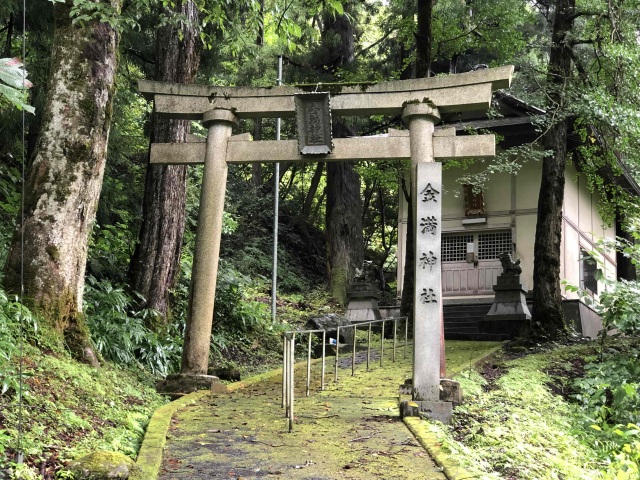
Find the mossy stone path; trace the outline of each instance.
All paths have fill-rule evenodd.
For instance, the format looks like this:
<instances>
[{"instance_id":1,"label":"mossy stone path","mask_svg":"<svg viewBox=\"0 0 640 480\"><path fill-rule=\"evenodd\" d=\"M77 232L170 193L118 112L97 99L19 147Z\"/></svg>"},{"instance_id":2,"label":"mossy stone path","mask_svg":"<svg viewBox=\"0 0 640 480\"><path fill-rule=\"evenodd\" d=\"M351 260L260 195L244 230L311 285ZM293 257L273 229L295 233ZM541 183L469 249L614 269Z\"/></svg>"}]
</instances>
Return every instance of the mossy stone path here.
<instances>
[{"instance_id":1,"label":"mossy stone path","mask_svg":"<svg viewBox=\"0 0 640 480\"><path fill-rule=\"evenodd\" d=\"M176 413L172 420L159 478L164 480L177 479L256 479L260 478L301 479L446 479L444 475L398 417L398 385L411 375L410 350L405 359L399 349L396 363L391 363L391 351L385 346L384 369L373 363L368 373L363 363L356 362L356 374L352 378L350 357L342 359L341 365L349 367L339 369L339 383L333 384L333 358L327 359L326 390L319 392L319 363L314 364L312 390L310 397L303 396L307 370L303 364L296 372L295 430L289 434L281 403L281 375L273 375L261 381L229 393L207 395ZM458 370L498 344L485 342L448 342L447 349L450 370Z\"/></svg>"}]
</instances>

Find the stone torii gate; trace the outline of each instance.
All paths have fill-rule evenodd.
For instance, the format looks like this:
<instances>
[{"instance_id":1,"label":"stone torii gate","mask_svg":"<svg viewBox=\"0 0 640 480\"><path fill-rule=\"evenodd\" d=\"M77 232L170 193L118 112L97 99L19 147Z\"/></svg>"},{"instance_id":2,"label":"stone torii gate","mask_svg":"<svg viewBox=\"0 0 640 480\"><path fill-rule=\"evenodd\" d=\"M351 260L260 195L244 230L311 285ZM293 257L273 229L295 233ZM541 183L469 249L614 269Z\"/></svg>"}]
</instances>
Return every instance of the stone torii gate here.
<instances>
[{"instance_id":1,"label":"stone torii gate","mask_svg":"<svg viewBox=\"0 0 640 480\"><path fill-rule=\"evenodd\" d=\"M316 94L299 87L283 86L268 88L236 87L216 87L140 81L140 92L153 101L156 115L169 118L201 121L208 130L207 143L151 144L150 162L157 164L204 164L190 297L180 377L208 388L215 379L207 374L228 163L266 162L351 161L385 159L411 159L411 187L416 234L415 257L413 399L420 402L422 410L443 411L439 401L442 315L441 267L440 262L442 188L441 160L464 157L489 158L495 155L494 135L455 136L455 129L443 129L434 134L434 125L443 119L459 120L471 113L485 112L491 106L492 90L509 87L513 66L506 66L467 73L412 80L392 81L369 85L331 87L330 106L328 93ZM330 116L366 116L379 114L400 115L409 127L408 131L391 130L388 137L331 138ZM277 141L252 141L249 134L232 135L232 128L241 118L293 118L297 112L299 140Z\"/></svg>"}]
</instances>

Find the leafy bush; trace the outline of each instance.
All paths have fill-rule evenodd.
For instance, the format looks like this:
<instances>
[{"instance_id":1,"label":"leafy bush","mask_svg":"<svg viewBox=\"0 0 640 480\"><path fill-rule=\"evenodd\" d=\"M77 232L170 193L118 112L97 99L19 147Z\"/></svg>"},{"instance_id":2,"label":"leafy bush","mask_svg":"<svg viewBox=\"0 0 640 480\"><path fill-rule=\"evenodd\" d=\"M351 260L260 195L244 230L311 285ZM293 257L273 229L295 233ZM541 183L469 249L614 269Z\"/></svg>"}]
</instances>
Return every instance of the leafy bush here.
<instances>
[{"instance_id":1,"label":"leafy bush","mask_svg":"<svg viewBox=\"0 0 640 480\"><path fill-rule=\"evenodd\" d=\"M602 264L595 277L605 284L605 289L599 295L598 302L594 304L589 296L583 295L584 299L593 306L602 319L603 327L600 333L600 351L598 357L585 365L585 375L573 383L578 393L574 396L582 408L585 435L591 439L608 465L605 478L628 479L637 478L640 471L640 430L637 426L640 422L640 350L637 337L640 333L640 283L623 279L616 281L605 278ZM637 266L640 262L640 248L624 239L605 239L597 245L600 252L615 249L631 259ZM593 251L591 257L600 262L603 256ZM569 287L568 290L581 292L576 287ZM616 332L616 338L608 338L612 332Z\"/></svg>"},{"instance_id":2,"label":"leafy bush","mask_svg":"<svg viewBox=\"0 0 640 480\"><path fill-rule=\"evenodd\" d=\"M12 360L19 352L19 346L21 341L32 341L34 344L37 340L38 328L38 323L29 310L18 302L14 300L10 300L4 291L0 289L0 396L12 392L18 392L19 388L19 381L17 368ZM22 339L19 337L23 335Z\"/></svg>"},{"instance_id":3,"label":"leafy bush","mask_svg":"<svg viewBox=\"0 0 640 480\"><path fill-rule=\"evenodd\" d=\"M0 158L0 265L4 265L6 253L9 247L9 243L15 227L15 220L18 214L20 202L20 187L21 175L18 169L9 165L4 164L5 158Z\"/></svg>"},{"instance_id":4,"label":"leafy bush","mask_svg":"<svg viewBox=\"0 0 640 480\"><path fill-rule=\"evenodd\" d=\"M598 450L607 464L606 478L636 479L640 470L640 430L637 426L640 422L640 350L637 344L637 339L628 338L623 340L617 338L614 343L610 340L607 346L598 358L594 357L592 362L586 364L584 377L576 380L574 386L578 392L575 396L582 410L585 435Z\"/></svg>"},{"instance_id":5,"label":"leafy bush","mask_svg":"<svg viewBox=\"0 0 640 480\"><path fill-rule=\"evenodd\" d=\"M85 310L91 337L99 353L109 361L128 366L138 365L148 369L154 374L164 376L178 368L180 359L182 338L169 328L163 333L157 333L146 327L158 313L151 310L144 310L134 313L133 300L120 288L116 288L107 280L98 281L90 276L85 289Z\"/></svg>"}]
</instances>

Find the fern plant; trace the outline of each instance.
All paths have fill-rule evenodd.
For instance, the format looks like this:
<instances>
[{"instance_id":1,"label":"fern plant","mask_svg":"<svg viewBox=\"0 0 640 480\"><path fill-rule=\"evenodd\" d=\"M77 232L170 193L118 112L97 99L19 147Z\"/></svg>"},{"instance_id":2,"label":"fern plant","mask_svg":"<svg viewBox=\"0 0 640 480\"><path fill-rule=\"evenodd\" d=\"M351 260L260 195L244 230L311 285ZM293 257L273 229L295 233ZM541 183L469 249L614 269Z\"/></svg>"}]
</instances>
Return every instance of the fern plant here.
<instances>
[{"instance_id":1,"label":"fern plant","mask_svg":"<svg viewBox=\"0 0 640 480\"><path fill-rule=\"evenodd\" d=\"M24 67L23 63L17 58L0 58L0 93L3 97L20 110L24 110L30 113L34 113L35 109L27 103L27 89L32 87L32 83L27 79L28 74Z\"/></svg>"}]
</instances>

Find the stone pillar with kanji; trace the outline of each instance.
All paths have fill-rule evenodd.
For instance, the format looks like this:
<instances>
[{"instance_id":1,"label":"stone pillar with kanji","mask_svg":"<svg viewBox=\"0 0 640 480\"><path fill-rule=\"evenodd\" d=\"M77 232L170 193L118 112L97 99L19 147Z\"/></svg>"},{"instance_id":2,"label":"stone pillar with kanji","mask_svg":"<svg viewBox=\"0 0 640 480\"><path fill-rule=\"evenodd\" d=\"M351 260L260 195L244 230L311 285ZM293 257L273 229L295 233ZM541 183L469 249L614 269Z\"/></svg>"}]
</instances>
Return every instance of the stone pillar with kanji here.
<instances>
[{"instance_id":1,"label":"stone pillar with kanji","mask_svg":"<svg viewBox=\"0 0 640 480\"><path fill-rule=\"evenodd\" d=\"M442 218L442 165L434 161L433 144L434 125L441 119L437 107L428 102L408 104L403 111L403 119L408 123L410 132L412 212L414 216L415 234L415 261L413 322L414 326L414 354L412 388L413 405L417 405L420 414L436 420L448 423L452 412L452 403L440 401L441 366L443 362L442 321L441 250Z\"/></svg>"}]
</instances>

